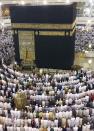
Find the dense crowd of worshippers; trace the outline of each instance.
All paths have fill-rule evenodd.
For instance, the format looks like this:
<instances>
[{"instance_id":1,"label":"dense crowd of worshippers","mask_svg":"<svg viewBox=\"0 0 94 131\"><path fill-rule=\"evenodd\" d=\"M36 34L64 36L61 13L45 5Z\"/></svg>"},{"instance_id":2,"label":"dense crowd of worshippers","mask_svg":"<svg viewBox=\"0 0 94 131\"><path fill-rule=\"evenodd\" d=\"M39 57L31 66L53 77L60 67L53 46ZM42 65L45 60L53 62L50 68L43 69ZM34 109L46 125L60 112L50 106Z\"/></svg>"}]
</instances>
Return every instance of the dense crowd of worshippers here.
<instances>
[{"instance_id":1,"label":"dense crowd of worshippers","mask_svg":"<svg viewBox=\"0 0 94 131\"><path fill-rule=\"evenodd\" d=\"M94 75L92 71L82 69L82 70L77 71L57 72L53 73L45 72L41 74L33 72L29 74L18 72L14 69L8 67L4 64L3 63L0 69L0 131L90 131L94 131ZM17 109L15 105L14 99L16 92L20 92L19 91L25 92L27 100L27 104L25 108L20 110Z\"/></svg>"},{"instance_id":2,"label":"dense crowd of worshippers","mask_svg":"<svg viewBox=\"0 0 94 131\"><path fill-rule=\"evenodd\" d=\"M4 58L3 59L4 63L9 64L14 60L14 56L15 55L14 51L15 53L14 49L14 45L12 33L11 29L9 29L5 28L4 30L0 32L0 59Z\"/></svg>"},{"instance_id":3,"label":"dense crowd of worshippers","mask_svg":"<svg viewBox=\"0 0 94 131\"><path fill-rule=\"evenodd\" d=\"M77 26L76 29L75 45L75 51L77 52L87 50L89 50L89 44L93 45L91 46L94 51L94 27L89 27L89 28L88 30L86 26L84 26L80 25L82 26Z\"/></svg>"}]
</instances>

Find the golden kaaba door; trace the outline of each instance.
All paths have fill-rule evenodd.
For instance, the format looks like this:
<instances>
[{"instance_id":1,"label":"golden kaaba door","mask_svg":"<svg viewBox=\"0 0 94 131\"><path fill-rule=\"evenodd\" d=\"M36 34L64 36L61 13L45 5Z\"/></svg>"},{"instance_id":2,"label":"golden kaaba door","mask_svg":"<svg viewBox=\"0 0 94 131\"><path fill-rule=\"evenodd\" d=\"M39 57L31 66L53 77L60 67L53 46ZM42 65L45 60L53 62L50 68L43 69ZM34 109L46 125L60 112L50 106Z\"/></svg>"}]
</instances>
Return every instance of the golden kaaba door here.
<instances>
[{"instance_id":1,"label":"golden kaaba door","mask_svg":"<svg viewBox=\"0 0 94 131\"><path fill-rule=\"evenodd\" d=\"M19 45L20 59L22 59L23 63L27 65L28 65L32 64L35 59L35 46L34 35L34 31L20 31L18 32L19 36Z\"/></svg>"}]
</instances>

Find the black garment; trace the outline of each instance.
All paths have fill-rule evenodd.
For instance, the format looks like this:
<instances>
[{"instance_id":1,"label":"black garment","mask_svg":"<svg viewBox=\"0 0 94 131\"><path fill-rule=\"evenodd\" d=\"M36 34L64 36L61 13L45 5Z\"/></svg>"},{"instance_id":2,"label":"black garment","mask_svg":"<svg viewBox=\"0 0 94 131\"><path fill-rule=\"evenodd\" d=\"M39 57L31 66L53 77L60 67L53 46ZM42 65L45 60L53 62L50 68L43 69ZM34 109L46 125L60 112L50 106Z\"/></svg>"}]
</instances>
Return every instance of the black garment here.
<instances>
[{"instance_id":1,"label":"black garment","mask_svg":"<svg viewBox=\"0 0 94 131\"><path fill-rule=\"evenodd\" d=\"M72 111L73 116L76 118L76 110L74 108Z\"/></svg>"},{"instance_id":2,"label":"black garment","mask_svg":"<svg viewBox=\"0 0 94 131\"><path fill-rule=\"evenodd\" d=\"M78 131L82 131L82 127L80 127L79 126Z\"/></svg>"},{"instance_id":3,"label":"black garment","mask_svg":"<svg viewBox=\"0 0 94 131\"><path fill-rule=\"evenodd\" d=\"M5 125L3 129L3 131L7 131L7 126Z\"/></svg>"},{"instance_id":4,"label":"black garment","mask_svg":"<svg viewBox=\"0 0 94 131\"><path fill-rule=\"evenodd\" d=\"M63 128L62 131L67 131L67 129L65 128Z\"/></svg>"},{"instance_id":5,"label":"black garment","mask_svg":"<svg viewBox=\"0 0 94 131\"><path fill-rule=\"evenodd\" d=\"M76 88L76 93L79 93L79 88Z\"/></svg>"},{"instance_id":6,"label":"black garment","mask_svg":"<svg viewBox=\"0 0 94 131\"><path fill-rule=\"evenodd\" d=\"M86 107L90 107L90 102L87 102Z\"/></svg>"},{"instance_id":7,"label":"black garment","mask_svg":"<svg viewBox=\"0 0 94 131\"><path fill-rule=\"evenodd\" d=\"M62 89L62 85L57 85L57 89L61 90Z\"/></svg>"},{"instance_id":8,"label":"black garment","mask_svg":"<svg viewBox=\"0 0 94 131\"><path fill-rule=\"evenodd\" d=\"M35 120L33 118L31 121L31 125L34 129L35 125Z\"/></svg>"},{"instance_id":9,"label":"black garment","mask_svg":"<svg viewBox=\"0 0 94 131\"><path fill-rule=\"evenodd\" d=\"M14 100L13 98L11 101L11 106L14 110L15 109L15 105Z\"/></svg>"},{"instance_id":10,"label":"black garment","mask_svg":"<svg viewBox=\"0 0 94 131\"><path fill-rule=\"evenodd\" d=\"M54 131L53 127L52 129L51 127L50 131Z\"/></svg>"},{"instance_id":11,"label":"black garment","mask_svg":"<svg viewBox=\"0 0 94 131\"><path fill-rule=\"evenodd\" d=\"M58 127L62 127L62 120L60 119L58 119Z\"/></svg>"}]
</instances>

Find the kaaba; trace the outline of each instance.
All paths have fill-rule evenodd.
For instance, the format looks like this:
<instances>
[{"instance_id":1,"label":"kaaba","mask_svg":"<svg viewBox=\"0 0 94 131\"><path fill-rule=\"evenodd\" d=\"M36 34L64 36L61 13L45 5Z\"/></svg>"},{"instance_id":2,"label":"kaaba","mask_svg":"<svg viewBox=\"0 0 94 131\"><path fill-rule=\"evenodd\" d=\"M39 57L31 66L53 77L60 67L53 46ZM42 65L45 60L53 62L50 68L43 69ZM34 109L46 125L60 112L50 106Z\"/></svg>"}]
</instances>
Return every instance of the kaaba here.
<instances>
[{"instance_id":1,"label":"kaaba","mask_svg":"<svg viewBox=\"0 0 94 131\"><path fill-rule=\"evenodd\" d=\"M22 6L14 5L10 6L10 13L12 25L14 41L15 45L15 58L18 63L22 62L21 61L21 60L27 63L35 62L36 66L39 68L44 68L63 69L70 69L74 62L75 38L76 15L76 6L75 2L70 4L58 5L51 5L27 6L29 5Z\"/></svg>"}]
</instances>

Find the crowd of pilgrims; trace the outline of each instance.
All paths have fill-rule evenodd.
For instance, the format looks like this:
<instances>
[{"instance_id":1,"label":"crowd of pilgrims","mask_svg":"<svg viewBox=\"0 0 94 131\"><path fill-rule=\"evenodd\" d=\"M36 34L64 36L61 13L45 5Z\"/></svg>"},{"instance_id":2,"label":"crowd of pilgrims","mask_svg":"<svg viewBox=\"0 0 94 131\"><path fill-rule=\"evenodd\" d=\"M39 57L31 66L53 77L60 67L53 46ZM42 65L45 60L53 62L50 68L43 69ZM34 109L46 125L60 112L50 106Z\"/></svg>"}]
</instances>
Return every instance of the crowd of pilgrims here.
<instances>
[{"instance_id":1,"label":"crowd of pilgrims","mask_svg":"<svg viewBox=\"0 0 94 131\"><path fill-rule=\"evenodd\" d=\"M94 49L94 27L89 27L89 29L87 29L87 27L83 25L79 26L79 24L76 28L76 32L75 43L75 51L77 52L85 50L88 50L89 43L90 45L91 43L93 51Z\"/></svg>"},{"instance_id":2,"label":"crowd of pilgrims","mask_svg":"<svg viewBox=\"0 0 94 131\"><path fill-rule=\"evenodd\" d=\"M14 45L12 33L11 29L9 29L5 28L4 30L0 32L0 61L3 57L3 61L7 64L10 64L14 59L15 52L14 51Z\"/></svg>"},{"instance_id":3,"label":"crowd of pilgrims","mask_svg":"<svg viewBox=\"0 0 94 131\"><path fill-rule=\"evenodd\" d=\"M78 71L66 71L62 73L58 72L50 73L45 72L41 74L33 72L29 74L25 73L22 73L11 68L10 68L4 64L0 67L0 131L90 131L94 131L94 75L92 71L82 69ZM14 98L16 93L16 92L21 91L26 94L27 101L27 105L24 109L18 110L15 106Z\"/></svg>"}]
</instances>

